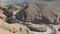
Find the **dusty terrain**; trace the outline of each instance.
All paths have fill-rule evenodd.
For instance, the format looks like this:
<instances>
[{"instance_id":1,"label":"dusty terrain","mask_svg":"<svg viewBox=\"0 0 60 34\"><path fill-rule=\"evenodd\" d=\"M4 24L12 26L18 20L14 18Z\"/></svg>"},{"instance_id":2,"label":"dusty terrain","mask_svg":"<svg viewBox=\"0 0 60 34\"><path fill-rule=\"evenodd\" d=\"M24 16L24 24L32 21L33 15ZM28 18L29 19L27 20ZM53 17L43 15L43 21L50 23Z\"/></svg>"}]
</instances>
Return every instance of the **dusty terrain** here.
<instances>
[{"instance_id":1,"label":"dusty terrain","mask_svg":"<svg viewBox=\"0 0 60 34\"><path fill-rule=\"evenodd\" d=\"M11 4L7 5L7 0L2 1L4 0L0 0L1 1L0 6L0 34L60 34L60 1L51 1L53 2L43 1L35 2L25 3L15 4Z\"/></svg>"}]
</instances>

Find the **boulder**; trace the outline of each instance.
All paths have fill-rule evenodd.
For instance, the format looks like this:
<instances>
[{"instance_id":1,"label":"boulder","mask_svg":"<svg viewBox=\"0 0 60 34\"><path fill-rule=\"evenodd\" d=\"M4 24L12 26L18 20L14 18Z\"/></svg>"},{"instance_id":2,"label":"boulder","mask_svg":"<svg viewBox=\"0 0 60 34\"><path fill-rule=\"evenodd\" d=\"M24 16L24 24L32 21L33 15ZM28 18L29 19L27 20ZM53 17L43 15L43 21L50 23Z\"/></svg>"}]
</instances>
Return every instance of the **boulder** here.
<instances>
[{"instance_id":1,"label":"boulder","mask_svg":"<svg viewBox=\"0 0 60 34\"><path fill-rule=\"evenodd\" d=\"M48 31L47 30L47 27L45 25L33 24L28 24L27 27L33 31L44 32Z\"/></svg>"},{"instance_id":2,"label":"boulder","mask_svg":"<svg viewBox=\"0 0 60 34\"><path fill-rule=\"evenodd\" d=\"M16 23L21 23L14 18L15 17L11 17L7 19L7 21L9 24Z\"/></svg>"},{"instance_id":3,"label":"boulder","mask_svg":"<svg viewBox=\"0 0 60 34\"><path fill-rule=\"evenodd\" d=\"M6 21L6 17L7 18L4 14L0 14L0 19L1 19L5 21Z\"/></svg>"}]
</instances>

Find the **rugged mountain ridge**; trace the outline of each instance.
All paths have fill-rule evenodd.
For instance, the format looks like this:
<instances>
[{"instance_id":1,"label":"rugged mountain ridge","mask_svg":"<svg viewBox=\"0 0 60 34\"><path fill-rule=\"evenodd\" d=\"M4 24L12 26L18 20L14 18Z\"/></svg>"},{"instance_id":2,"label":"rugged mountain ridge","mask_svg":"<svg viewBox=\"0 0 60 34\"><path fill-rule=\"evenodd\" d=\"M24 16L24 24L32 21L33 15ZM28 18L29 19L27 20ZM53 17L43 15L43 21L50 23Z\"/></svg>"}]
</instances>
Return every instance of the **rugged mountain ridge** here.
<instances>
[{"instance_id":1,"label":"rugged mountain ridge","mask_svg":"<svg viewBox=\"0 0 60 34\"><path fill-rule=\"evenodd\" d=\"M59 24L60 26L60 21L59 23L60 14L59 16L60 10L59 11L60 7L60 2L58 1L49 2L43 1L38 2L25 3L18 5L20 4L13 4L11 7L10 4L8 8L1 6L0 7L0 12L1 10L0 15L0 27L2 31L0 33L4 34L5 33L1 33L6 31L9 32L5 34L37 34L35 33L40 34L42 33L45 34L59 34L59 31L60 27L57 27L57 29L54 27L57 26ZM46 32L44 33L42 32ZM32 29L32 30L31 31L31 29Z\"/></svg>"}]
</instances>

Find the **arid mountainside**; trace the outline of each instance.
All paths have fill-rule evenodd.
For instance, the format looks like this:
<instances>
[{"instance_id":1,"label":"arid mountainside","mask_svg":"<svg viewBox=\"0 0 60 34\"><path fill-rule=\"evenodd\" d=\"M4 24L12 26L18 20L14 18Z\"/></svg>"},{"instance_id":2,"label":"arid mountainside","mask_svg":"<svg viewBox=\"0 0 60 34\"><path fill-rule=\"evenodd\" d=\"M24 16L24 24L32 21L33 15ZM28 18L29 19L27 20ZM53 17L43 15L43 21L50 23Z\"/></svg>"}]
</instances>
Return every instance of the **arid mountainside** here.
<instances>
[{"instance_id":1,"label":"arid mountainside","mask_svg":"<svg viewBox=\"0 0 60 34\"><path fill-rule=\"evenodd\" d=\"M56 2L56 1L49 3L51 2L40 1L42 2L30 3L28 4L28 8L24 10L24 8L22 12L18 13L18 17L17 15L18 20L21 19L23 20L21 21L26 21L35 23L39 23L42 24L40 23L51 24L59 24L59 12L60 14L59 5L59 1ZM23 11L24 11L24 12L23 13ZM20 16L22 17L19 17Z\"/></svg>"},{"instance_id":2,"label":"arid mountainside","mask_svg":"<svg viewBox=\"0 0 60 34\"><path fill-rule=\"evenodd\" d=\"M29 9L26 9L30 11L27 11L29 15L30 14L33 19L34 18L36 18L32 20L31 18L31 20L35 22L34 20L38 21L35 23L42 23L40 22L44 23L46 23L50 24L48 23L52 24L51 23L55 24L59 24L60 23L59 20L60 16L59 18L60 14L60 9L59 11L60 7L60 3L59 5L60 2L58 1L50 2L52 3L46 2L44 2L40 1L42 2L32 3L29 5L31 9L27 8ZM31 12L32 13L30 13L30 12ZM35 12L36 12L37 13L35 13ZM35 14L35 17L34 16ZM27 15L27 17L28 17L28 16ZM41 19L40 20L40 18L41 18ZM55 22L55 20L56 20L56 21Z\"/></svg>"},{"instance_id":3,"label":"arid mountainside","mask_svg":"<svg viewBox=\"0 0 60 34\"><path fill-rule=\"evenodd\" d=\"M45 14L44 15L46 14L47 18L49 18L51 21L56 24L59 24L60 22L59 22L59 19L60 17L59 16L60 16L60 10L59 10L60 9L60 4L59 4L60 2L59 1L55 1L48 4L48 6L45 7L45 9L44 9L45 12L44 12ZM46 13L45 13L46 12Z\"/></svg>"},{"instance_id":4,"label":"arid mountainside","mask_svg":"<svg viewBox=\"0 0 60 34\"><path fill-rule=\"evenodd\" d=\"M0 4L0 34L60 34L59 31L60 33L60 26L59 28L60 24L60 1L54 1L50 2L44 1L35 2L25 3L15 4L11 4L7 5L2 1L1 5L2 4L1 6ZM55 28L55 26L56 26L56 27ZM57 26L58 26L58 27L57 28Z\"/></svg>"}]
</instances>

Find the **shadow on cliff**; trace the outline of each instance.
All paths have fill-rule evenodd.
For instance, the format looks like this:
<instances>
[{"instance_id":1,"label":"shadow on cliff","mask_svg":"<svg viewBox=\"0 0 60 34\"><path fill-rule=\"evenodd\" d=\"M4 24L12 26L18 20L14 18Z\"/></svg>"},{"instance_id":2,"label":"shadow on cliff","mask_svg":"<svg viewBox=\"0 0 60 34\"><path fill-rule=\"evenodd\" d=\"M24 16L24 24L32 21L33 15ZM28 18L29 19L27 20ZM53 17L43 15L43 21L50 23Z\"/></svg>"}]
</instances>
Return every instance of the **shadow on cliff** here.
<instances>
[{"instance_id":1,"label":"shadow on cliff","mask_svg":"<svg viewBox=\"0 0 60 34\"><path fill-rule=\"evenodd\" d=\"M53 23L49 21L47 17L44 17L42 14L42 19L40 19L34 18L34 21L32 21L33 23L38 24L53 24Z\"/></svg>"},{"instance_id":2,"label":"shadow on cliff","mask_svg":"<svg viewBox=\"0 0 60 34\"><path fill-rule=\"evenodd\" d=\"M27 9L28 8L28 4L26 5L17 13L16 12L16 16L15 14L17 20L22 21L24 21L25 22L27 18L26 8Z\"/></svg>"}]
</instances>

